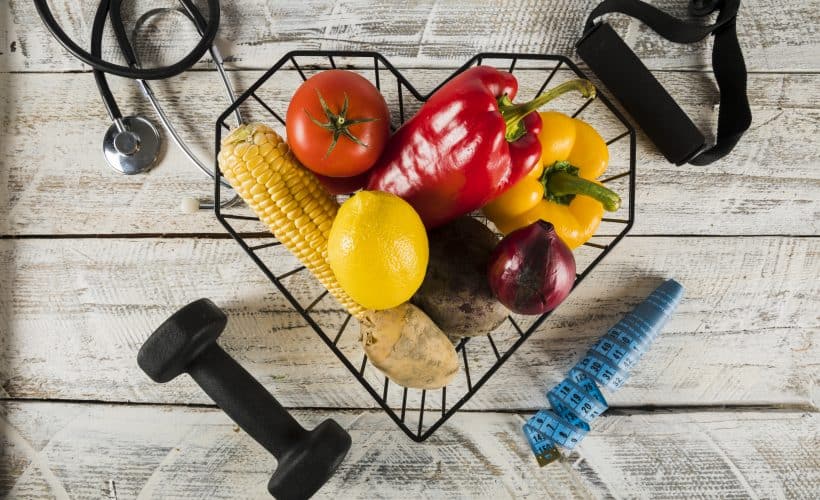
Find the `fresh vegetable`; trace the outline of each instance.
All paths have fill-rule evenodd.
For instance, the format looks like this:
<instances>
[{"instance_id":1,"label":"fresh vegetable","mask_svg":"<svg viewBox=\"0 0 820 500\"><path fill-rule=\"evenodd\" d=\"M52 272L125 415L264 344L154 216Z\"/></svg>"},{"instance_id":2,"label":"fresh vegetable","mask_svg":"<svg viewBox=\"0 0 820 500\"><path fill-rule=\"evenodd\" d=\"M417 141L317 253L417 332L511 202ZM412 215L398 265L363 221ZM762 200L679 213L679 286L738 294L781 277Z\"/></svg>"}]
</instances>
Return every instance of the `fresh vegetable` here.
<instances>
[{"instance_id":1,"label":"fresh vegetable","mask_svg":"<svg viewBox=\"0 0 820 500\"><path fill-rule=\"evenodd\" d=\"M350 297L366 308L376 310L389 309L409 300L423 282L428 262L429 251L426 231L418 215L408 203L393 194L381 192L362 191L355 194L342 205L330 231L328 242L328 260L337 280Z\"/></svg>"},{"instance_id":2,"label":"fresh vegetable","mask_svg":"<svg viewBox=\"0 0 820 500\"><path fill-rule=\"evenodd\" d=\"M542 146L541 167L533 169L527 176L482 209L503 234L527 226L538 220L552 222L558 235L572 250L585 242L596 232L605 211L616 211L620 205L620 197L595 180L606 170L609 158L606 143L590 124L557 112L545 112L540 114L544 126L538 137Z\"/></svg>"},{"instance_id":3,"label":"fresh vegetable","mask_svg":"<svg viewBox=\"0 0 820 500\"><path fill-rule=\"evenodd\" d=\"M551 311L565 299L571 290L575 280L576 265L571 251L557 235L551 223L540 220L530 225L516 230L504 237L492 254L488 271L488 278L492 291L501 303L514 312L521 314L541 314Z\"/></svg>"},{"instance_id":4,"label":"fresh vegetable","mask_svg":"<svg viewBox=\"0 0 820 500\"><path fill-rule=\"evenodd\" d=\"M367 189L391 192L407 200L417 210L427 228L434 228L481 207L516 183L535 167L542 154L538 134L541 130L541 121L536 109L557 96L571 90L578 90L587 97L595 94L594 86L586 80L571 80L543 94L532 101L520 104L512 104L517 91L517 81L512 74L484 65L465 70L443 85L389 140L383 154L371 173Z\"/></svg>"},{"instance_id":5,"label":"fresh vegetable","mask_svg":"<svg viewBox=\"0 0 820 500\"><path fill-rule=\"evenodd\" d=\"M316 173L331 177L349 177L361 174L373 166L382 152L389 134L390 119L387 105L382 95L367 79L356 73L344 70L329 70L318 73L305 81L296 91L287 110L286 119L287 138L295 156L308 168Z\"/></svg>"},{"instance_id":6,"label":"fresh vegetable","mask_svg":"<svg viewBox=\"0 0 820 500\"><path fill-rule=\"evenodd\" d=\"M270 229L279 241L299 259L343 306L354 316L359 317L364 309L342 289L326 259L328 241L331 227L338 208L335 198L327 192L310 172L300 166L281 137L266 125L255 123L239 126L223 139L218 157L219 167L230 184L248 205Z\"/></svg>"},{"instance_id":7,"label":"fresh vegetable","mask_svg":"<svg viewBox=\"0 0 820 500\"><path fill-rule=\"evenodd\" d=\"M409 303L404 303L397 307L383 311L368 311L360 321L361 325L362 344L370 362L396 383L406 387L422 389L438 389L448 384L458 371L458 357L450 340L423 311Z\"/></svg>"},{"instance_id":8,"label":"fresh vegetable","mask_svg":"<svg viewBox=\"0 0 820 500\"><path fill-rule=\"evenodd\" d=\"M426 275L421 287L412 299L453 341L463 337L485 335L497 327L509 314L506 308L495 299L486 276L490 256L499 239L487 226L473 217L463 216L429 233L430 259Z\"/></svg>"}]
</instances>

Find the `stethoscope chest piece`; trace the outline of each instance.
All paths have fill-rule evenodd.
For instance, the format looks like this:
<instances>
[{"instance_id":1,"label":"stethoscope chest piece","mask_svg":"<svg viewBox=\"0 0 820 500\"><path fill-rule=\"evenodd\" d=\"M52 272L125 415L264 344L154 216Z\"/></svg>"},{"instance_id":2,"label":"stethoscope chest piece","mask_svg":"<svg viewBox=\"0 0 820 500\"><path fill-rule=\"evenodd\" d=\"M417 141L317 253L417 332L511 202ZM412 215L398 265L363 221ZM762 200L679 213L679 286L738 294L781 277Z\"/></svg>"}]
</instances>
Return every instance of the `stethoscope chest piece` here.
<instances>
[{"instance_id":1,"label":"stethoscope chest piece","mask_svg":"<svg viewBox=\"0 0 820 500\"><path fill-rule=\"evenodd\" d=\"M103 152L108 163L114 170L127 175L138 174L150 170L158 160L161 142L158 130L149 120L140 116L128 116L114 122L106 132L103 142Z\"/></svg>"}]
</instances>

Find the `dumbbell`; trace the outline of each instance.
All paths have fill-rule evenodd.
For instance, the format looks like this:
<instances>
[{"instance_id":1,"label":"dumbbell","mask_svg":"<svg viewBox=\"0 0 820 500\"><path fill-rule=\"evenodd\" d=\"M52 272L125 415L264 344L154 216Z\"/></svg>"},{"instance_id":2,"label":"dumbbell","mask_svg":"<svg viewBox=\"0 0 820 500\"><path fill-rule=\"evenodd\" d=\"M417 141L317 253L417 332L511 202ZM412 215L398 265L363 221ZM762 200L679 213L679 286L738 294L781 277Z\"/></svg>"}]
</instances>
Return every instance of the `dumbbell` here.
<instances>
[{"instance_id":1,"label":"dumbbell","mask_svg":"<svg viewBox=\"0 0 820 500\"><path fill-rule=\"evenodd\" d=\"M268 484L268 492L278 499L294 499L309 498L330 478L349 450L351 443L350 435L334 421L329 418L311 431L304 429L278 402L266 389L215 342L227 324L227 315L209 299L201 299L187 305L168 318L145 342L138 353L138 365L155 382L166 383L186 371L227 415L277 459L278 465Z\"/></svg>"}]
</instances>

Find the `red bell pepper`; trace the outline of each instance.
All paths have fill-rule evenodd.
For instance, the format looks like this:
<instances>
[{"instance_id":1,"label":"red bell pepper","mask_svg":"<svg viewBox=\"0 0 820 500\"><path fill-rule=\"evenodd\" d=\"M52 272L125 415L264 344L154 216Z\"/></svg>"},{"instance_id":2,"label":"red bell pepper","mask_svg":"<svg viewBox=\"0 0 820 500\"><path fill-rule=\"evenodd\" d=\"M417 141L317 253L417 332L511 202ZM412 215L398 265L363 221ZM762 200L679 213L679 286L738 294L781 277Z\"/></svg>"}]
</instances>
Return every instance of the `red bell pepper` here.
<instances>
[{"instance_id":1,"label":"red bell pepper","mask_svg":"<svg viewBox=\"0 0 820 500\"><path fill-rule=\"evenodd\" d=\"M586 80L572 80L556 87L527 103L512 104L518 89L517 79L510 73L486 66L477 66L463 72L447 82L389 140L381 157L371 171L367 189L391 192L408 201L418 212L427 228L434 228L483 206L523 178L540 161L541 149L538 137L541 127L540 115L532 112L548 101L570 90L578 90L588 97L595 95L595 87Z\"/></svg>"}]
</instances>

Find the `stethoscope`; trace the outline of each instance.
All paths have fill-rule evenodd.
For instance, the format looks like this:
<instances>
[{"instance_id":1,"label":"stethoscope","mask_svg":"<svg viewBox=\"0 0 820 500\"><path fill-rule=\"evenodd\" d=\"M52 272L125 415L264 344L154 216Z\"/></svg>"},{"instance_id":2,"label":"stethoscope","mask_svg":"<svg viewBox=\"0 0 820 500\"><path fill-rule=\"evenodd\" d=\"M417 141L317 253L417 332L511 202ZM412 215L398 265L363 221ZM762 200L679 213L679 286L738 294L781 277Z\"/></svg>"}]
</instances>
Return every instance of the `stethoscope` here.
<instances>
[{"instance_id":1,"label":"stethoscope","mask_svg":"<svg viewBox=\"0 0 820 500\"><path fill-rule=\"evenodd\" d=\"M84 50L68 37L54 18L46 0L34 0L35 7L46 26L56 39L73 55L93 68L93 73L100 95L112 122L103 139L103 151L106 161L114 170L127 175L139 174L150 170L158 161L161 145L161 137L156 127L144 116L123 116L107 82L106 73L135 80L149 101L172 140L199 169L211 178L215 175L213 170L196 156L174 127L147 81L169 78L178 75L198 62L206 52L210 53L224 86L228 100L235 101L235 95L223 65L223 59L214 43L220 19L219 0L207 0L208 22L191 0L179 0L183 8L158 8L150 10L137 19L131 34L133 39L144 23L153 16L165 13L175 13L183 15L193 23L201 38L197 45L182 59L171 65L153 68L142 68L139 59L128 38L121 15L122 0L102 0L97 9L92 28L90 53ZM107 15L110 19L114 34L127 66L110 63L101 58L102 37ZM182 209L188 212L214 208L213 202L204 202L192 197L185 197L182 202ZM235 195L220 203L221 207L232 206L240 200ZM238 123L243 121L238 109L233 112ZM220 181L224 187L230 188L226 181Z\"/></svg>"}]
</instances>

